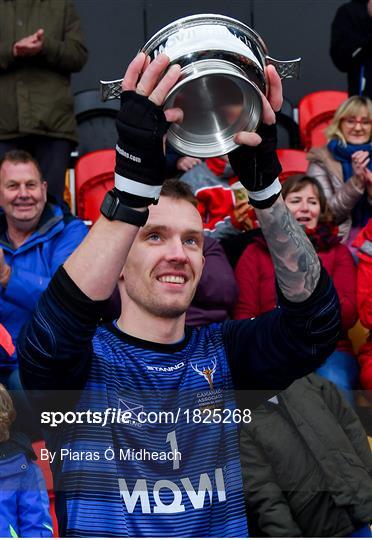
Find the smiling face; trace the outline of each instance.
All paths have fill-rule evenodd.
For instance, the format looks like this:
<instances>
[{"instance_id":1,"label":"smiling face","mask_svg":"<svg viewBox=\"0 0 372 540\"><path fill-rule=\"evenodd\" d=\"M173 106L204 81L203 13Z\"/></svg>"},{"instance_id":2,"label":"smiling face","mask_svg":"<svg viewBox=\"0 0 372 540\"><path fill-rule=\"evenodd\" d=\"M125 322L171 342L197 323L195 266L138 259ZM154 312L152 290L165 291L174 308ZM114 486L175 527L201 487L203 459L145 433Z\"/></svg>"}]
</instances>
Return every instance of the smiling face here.
<instances>
[{"instance_id":1,"label":"smiling face","mask_svg":"<svg viewBox=\"0 0 372 540\"><path fill-rule=\"evenodd\" d=\"M358 110L358 114L349 114L342 118L340 124L340 130L347 143L352 144L363 144L368 143L371 139L372 125L368 113L367 107L363 106Z\"/></svg>"},{"instance_id":2,"label":"smiling face","mask_svg":"<svg viewBox=\"0 0 372 540\"><path fill-rule=\"evenodd\" d=\"M287 194L285 199L285 203L288 208L297 221L308 228L311 229L315 228L318 224L321 209L319 200L319 196L315 187L310 184L308 184L299 191L293 191Z\"/></svg>"},{"instance_id":3,"label":"smiling face","mask_svg":"<svg viewBox=\"0 0 372 540\"><path fill-rule=\"evenodd\" d=\"M198 211L190 202L169 197L161 196L158 204L150 207L149 219L144 227L140 229L128 255L123 271L124 285L122 292L122 301L127 317L132 306L151 315L163 318L176 318L184 314L191 302L201 275L204 263L203 250L203 230L201 218Z\"/></svg>"},{"instance_id":4,"label":"smiling face","mask_svg":"<svg viewBox=\"0 0 372 540\"><path fill-rule=\"evenodd\" d=\"M11 223L14 227L24 231L31 230L36 227L45 206L47 194L46 182L42 181L38 170L34 163L30 162L18 162L4 161L0 170L0 206L3 208L7 221Z\"/></svg>"}]
</instances>

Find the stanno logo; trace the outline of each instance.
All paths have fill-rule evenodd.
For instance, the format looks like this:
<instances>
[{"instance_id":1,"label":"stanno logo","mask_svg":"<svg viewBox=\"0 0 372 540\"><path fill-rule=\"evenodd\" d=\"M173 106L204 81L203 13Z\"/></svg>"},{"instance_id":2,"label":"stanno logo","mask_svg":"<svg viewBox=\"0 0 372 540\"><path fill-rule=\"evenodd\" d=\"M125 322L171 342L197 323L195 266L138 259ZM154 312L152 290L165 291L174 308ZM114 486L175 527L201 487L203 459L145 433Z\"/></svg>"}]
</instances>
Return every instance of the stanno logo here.
<instances>
[{"instance_id":1,"label":"stanno logo","mask_svg":"<svg viewBox=\"0 0 372 540\"><path fill-rule=\"evenodd\" d=\"M161 372L172 372L180 369L185 366L184 362L181 362L173 366L162 367L158 366L147 366L147 369L150 371Z\"/></svg>"}]
</instances>

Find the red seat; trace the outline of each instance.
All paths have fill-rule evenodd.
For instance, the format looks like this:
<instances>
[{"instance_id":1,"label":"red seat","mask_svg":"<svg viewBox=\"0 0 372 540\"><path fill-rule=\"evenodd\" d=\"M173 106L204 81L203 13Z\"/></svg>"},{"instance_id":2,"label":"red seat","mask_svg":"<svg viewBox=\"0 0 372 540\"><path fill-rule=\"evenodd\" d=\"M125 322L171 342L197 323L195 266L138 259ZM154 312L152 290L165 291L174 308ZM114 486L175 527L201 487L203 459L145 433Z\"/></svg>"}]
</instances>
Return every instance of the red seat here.
<instances>
[{"instance_id":1,"label":"red seat","mask_svg":"<svg viewBox=\"0 0 372 540\"><path fill-rule=\"evenodd\" d=\"M32 444L34 451L37 457L36 463L40 468L43 474L48 494L50 507L50 512L52 520L54 535L56 538L59 536L58 531L58 524L55 512L55 495L53 487L53 479L49 464L49 460L41 460L41 449L45 449L45 444L43 440L41 441L37 441Z\"/></svg>"},{"instance_id":2,"label":"red seat","mask_svg":"<svg viewBox=\"0 0 372 540\"><path fill-rule=\"evenodd\" d=\"M115 154L115 150L111 149L105 149L88 153L83 156L77 161L75 169L75 180L76 202L77 215L84 220L88 220L94 223L100 215L100 207L106 191L113 188L114 184Z\"/></svg>"},{"instance_id":3,"label":"red seat","mask_svg":"<svg viewBox=\"0 0 372 540\"><path fill-rule=\"evenodd\" d=\"M303 150L285 149L277 149L277 154L280 162L282 166L282 171L279 176L281 182L285 181L289 176L296 174L303 174L307 172L308 162L306 158L306 154Z\"/></svg>"},{"instance_id":4,"label":"red seat","mask_svg":"<svg viewBox=\"0 0 372 540\"><path fill-rule=\"evenodd\" d=\"M326 142L326 138L324 134L324 130L329 124L332 119L335 112L339 105L348 98L347 92L339 91L320 91L309 94L305 96L299 101L298 108L298 113L300 136L301 141L306 151L315 146L323 146Z\"/></svg>"}]
</instances>

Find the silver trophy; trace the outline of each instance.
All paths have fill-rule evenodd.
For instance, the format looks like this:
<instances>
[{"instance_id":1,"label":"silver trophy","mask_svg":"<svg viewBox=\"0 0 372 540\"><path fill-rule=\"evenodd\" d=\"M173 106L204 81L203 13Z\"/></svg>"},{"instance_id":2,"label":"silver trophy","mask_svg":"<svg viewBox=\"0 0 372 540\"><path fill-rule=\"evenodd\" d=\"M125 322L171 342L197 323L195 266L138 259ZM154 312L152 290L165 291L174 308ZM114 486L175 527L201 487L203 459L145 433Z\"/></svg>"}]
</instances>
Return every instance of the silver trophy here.
<instances>
[{"instance_id":1,"label":"silver trophy","mask_svg":"<svg viewBox=\"0 0 372 540\"><path fill-rule=\"evenodd\" d=\"M141 49L152 59L161 53L167 54L170 59L170 65L178 63L181 67L181 75L179 80L169 93L165 101L164 108L180 107L184 113L183 124L172 124L168 131L167 140L179 153L202 158L223 155L237 147L232 138L236 132L244 130L255 131L259 124L262 114L262 103L260 93L266 93L266 84L264 66L273 63L281 78L299 78L300 58L287 61L279 61L268 56L266 44L257 33L241 22L225 16L213 14L199 14L176 20L156 33ZM111 81L101 81L101 92L103 101L120 97L122 79Z\"/></svg>"}]
</instances>

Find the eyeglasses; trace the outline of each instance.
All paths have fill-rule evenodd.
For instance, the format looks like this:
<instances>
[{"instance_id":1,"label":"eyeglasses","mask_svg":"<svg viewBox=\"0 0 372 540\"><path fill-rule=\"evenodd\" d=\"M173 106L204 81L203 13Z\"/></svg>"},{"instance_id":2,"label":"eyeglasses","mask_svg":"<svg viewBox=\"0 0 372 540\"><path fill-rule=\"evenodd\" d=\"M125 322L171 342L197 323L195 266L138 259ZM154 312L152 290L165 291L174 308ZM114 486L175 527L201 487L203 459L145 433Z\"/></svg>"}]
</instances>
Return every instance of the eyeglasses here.
<instances>
[{"instance_id":1,"label":"eyeglasses","mask_svg":"<svg viewBox=\"0 0 372 540\"><path fill-rule=\"evenodd\" d=\"M364 128L368 128L371 124L371 120L365 117L363 118L350 117L346 117L341 120L344 122L346 126L350 128L354 128L357 124L359 124Z\"/></svg>"}]
</instances>

